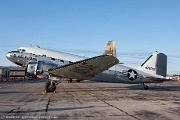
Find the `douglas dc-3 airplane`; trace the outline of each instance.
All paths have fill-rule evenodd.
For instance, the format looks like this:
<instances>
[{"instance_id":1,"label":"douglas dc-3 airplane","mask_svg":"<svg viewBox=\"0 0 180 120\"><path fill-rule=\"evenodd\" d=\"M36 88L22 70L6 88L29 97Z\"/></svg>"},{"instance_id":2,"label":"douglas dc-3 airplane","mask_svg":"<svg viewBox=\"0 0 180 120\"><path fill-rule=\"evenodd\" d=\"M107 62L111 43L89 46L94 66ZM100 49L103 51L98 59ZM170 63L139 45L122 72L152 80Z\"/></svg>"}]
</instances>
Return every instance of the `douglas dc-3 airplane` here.
<instances>
[{"instance_id":1,"label":"douglas dc-3 airplane","mask_svg":"<svg viewBox=\"0 0 180 120\"><path fill-rule=\"evenodd\" d=\"M66 80L71 82L75 79L78 83L82 80L90 80L100 82L121 83L142 84L144 87L144 89L148 89L148 86L144 83L160 83L166 81L167 61L167 57L165 54L156 52L149 57L141 66L135 68L129 67L119 64L118 65L119 61L116 57L116 47L114 41L109 41L107 45L106 49L103 55L98 56L90 58L83 57L65 53L59 52L38 47L21 47L16 51L12 51L7 53L6 57L12 62L23 67L27 67L27 73L32 74L39 76L47 77L51 80L46 83L45 88L46 92L53 92L56 90L56 86L63 80Z\"/></svg>"}]
</instances>

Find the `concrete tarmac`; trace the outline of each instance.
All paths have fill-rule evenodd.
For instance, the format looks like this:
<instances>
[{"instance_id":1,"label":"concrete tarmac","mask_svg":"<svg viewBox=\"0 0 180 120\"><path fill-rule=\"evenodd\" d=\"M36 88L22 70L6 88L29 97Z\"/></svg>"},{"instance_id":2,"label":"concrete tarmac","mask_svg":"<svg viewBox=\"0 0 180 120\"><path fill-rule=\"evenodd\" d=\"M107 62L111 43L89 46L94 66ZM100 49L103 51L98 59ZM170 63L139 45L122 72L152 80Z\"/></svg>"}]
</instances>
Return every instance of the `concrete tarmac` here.
<instances>
[{"instance_id":1,"label":"concrete tarmac","mask_svg":"<svg viewBox=\"0 0 180 120\"><path fill-rule=\"evenodd\" d=\"M144 90L141 85L128 84L114 83L94 83L86 81L79 83L66 83L64 82L59 84L55 93L40 94L44 90L45 82L48 80L33 80L33 81L0 82L0 119L9 119L7 120L16 119L38 119L48 119L77 120L141 120L180 120L180 82L167 82L159 84L149 84L149 90Z\"/></svg>"}]
</instances>

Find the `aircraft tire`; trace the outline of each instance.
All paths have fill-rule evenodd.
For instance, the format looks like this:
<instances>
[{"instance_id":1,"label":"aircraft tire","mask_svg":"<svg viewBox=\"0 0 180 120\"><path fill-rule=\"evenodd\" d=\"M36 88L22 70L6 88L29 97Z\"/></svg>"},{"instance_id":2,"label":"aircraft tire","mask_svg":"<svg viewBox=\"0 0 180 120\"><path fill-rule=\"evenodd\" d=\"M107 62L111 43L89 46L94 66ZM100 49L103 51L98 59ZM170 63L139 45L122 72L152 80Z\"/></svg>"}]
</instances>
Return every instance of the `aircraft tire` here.
<instances>
[{"instance_id":1,"label":"aircraft tire","mask_svg":"<svg viewBox=\"0 0 180 120\"><path fill-rule=\"evenodd\" d=\"M145 90L149 89L149 88L146 84L144 87Z\"/></svg>"},{"instance_id":2,"label":"aircraft tire","mask_svg":"<svg viewBox=\"0 0 180 120\"><path fill-rule=\"evenodd\" d=\"M46 90L46 92L54 92L56 90L56 87L54 82L52 82L53 86L51 86L51 81L49 81L45 84L45 90ZM54 87L53 87L54 86Z\"/></svg>"},{"instance_id":3,"label":"aircraft tire","mask_svg":"<svg viewBox=\"0 0 180 120\"><path fill-rule=\"evenodd\" d=\"M78 83L82 81L78 80L76 80L77 83L78 81Z\"/></svg>"}]
</instances>

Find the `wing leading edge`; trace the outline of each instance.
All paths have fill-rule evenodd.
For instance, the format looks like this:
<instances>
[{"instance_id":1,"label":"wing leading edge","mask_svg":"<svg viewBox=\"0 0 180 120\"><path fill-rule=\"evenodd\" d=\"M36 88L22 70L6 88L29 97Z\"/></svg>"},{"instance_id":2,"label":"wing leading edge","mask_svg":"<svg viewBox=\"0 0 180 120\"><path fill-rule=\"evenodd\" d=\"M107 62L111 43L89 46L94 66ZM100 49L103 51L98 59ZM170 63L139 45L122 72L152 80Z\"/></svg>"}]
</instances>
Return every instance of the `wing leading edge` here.
<instances>
[{"instance_id":1,"label":"wing leading edge","mask_svg":"<svg viewBox=\"0 0 180 120\"><path fill-rule=\"evenodd\" d=\"M116 57L108 55L100 55L102 56L98 56L83 60L75 62L74 63L65 65L60 67L54 68L48 70L50 76L64 78L73 79L77 79L81 80L90 79L94 77L98 74L111 67L118 63L119 61Z\"/></svg>"}]
</instances>

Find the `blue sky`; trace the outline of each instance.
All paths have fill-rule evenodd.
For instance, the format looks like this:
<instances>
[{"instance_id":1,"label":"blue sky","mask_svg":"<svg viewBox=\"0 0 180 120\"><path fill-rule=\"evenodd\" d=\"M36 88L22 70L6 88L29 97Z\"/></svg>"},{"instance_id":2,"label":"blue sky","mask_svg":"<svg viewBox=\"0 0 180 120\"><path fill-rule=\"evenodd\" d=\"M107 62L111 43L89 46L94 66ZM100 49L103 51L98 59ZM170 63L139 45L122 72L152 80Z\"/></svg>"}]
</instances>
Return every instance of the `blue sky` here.
<instances>
[{"instance_id":1,"label":"blue sky","mask_svg":"<svg viewBox=\"0 0 180 120\"><path fill-rule=\"evenodd\" d=\"M14 65L6 59L5 55L8 52L22 46L37 45L41 47L61 51L68 52L89 57L101 54L103 53L108 40L115 40L116 42L117 51L119 60L124 63L131 66L136 66L140 65L155 51L164 52L168 57L168 74L180 74L180 13L180 0L0 0L0 66Z\"/></svg>"}]
</instances>

